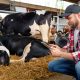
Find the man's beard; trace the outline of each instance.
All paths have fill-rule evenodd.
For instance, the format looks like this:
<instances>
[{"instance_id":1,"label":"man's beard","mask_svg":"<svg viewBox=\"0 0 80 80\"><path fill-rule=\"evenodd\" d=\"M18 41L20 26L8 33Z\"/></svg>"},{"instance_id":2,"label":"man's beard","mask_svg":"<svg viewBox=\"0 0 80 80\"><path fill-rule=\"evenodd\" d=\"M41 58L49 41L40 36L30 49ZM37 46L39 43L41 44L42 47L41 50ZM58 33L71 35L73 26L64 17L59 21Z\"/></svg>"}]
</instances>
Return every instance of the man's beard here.
<instances>
[{"instance_id":1,"label":"man's beard","mask_svg":"<svg viewBox=\"0 0 80 80\"><path fill-rule=\"evenodd\" d=\"M70 25L71 29L71 30L75 30L76 26L77 28L78 23L77 23Z\"/></svg>"},{"instance_id":2,"label":"man's beard","mask_svg":"<svg viewBox=\"0 0 80 80\"><path fill-rule=\"evenodd\" d=\"M71 28L71 30L75 30L76 26L74 25L72 25Z\"/></svg>"}]
</instances>

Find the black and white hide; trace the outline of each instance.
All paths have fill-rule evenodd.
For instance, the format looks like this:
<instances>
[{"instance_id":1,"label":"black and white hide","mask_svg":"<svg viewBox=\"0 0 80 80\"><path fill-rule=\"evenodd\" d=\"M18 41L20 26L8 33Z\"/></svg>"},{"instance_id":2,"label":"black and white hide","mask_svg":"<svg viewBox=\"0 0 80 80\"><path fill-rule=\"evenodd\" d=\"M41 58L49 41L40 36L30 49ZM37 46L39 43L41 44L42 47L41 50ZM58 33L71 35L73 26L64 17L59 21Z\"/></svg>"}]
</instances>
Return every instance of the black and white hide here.
<instances>
[{"instance_id":1,"label":"black and white hide","mask_svg":"<svg viewBox=\"0 0 80 80\"><path fill-rule=\"evenodd\" d=\"M50 54L50 51L48 47L46 47L43 43L42 45L42 41L37 40L33 40L32 42L27 45L24 49L22 57L20 60L24 62L28 62L29 61L33 58L37 58L46 56Z\"/></svg>"},{"instance_id":2,"label":"black and white hide","mask_svg":"<svg viewBox=\"0 0 80 80\"><path fill-rule=\"evenodd\" d=\"M0 36L0 39L5 46L9 49L10 53L11 54L15 54L19 56L20 56L24 57L21 59L24 61L29 61L31 58L36 57L40 57L45 56L49 54L49 49L46 47L41 43L42 41L43 40L39 40L31 37L26 36L14 35L16 36L12 35L14 36L10 35L6 35L4 36Z\"/></svg>"},{"instance_id":3,"label":"black and white hide","mask_svg":"<svg viewBox=\"0 0 80 80\"><path fill-rule=\"evenodd\" d=\"M19 34L26 36L31 36L29 35L33 36L40 33L42 36L42 40L46 42L48 42L49 38L49 34L50 30L49 32L50 27L52 24L51 25L51 21L53 14L51 12L45 11L45 13L43 14L39 14L36 12L22 13L15 13L8 15L2 20L1 24L2 26L0 28L1 32L5 35L9 35L21 33Z\"/></svg>"},{"instance_id":4,"label":"black and white hide","mask_svg":"<svg viewBox=\"0 0 80 80\"><path fill-rule=\"evenodd\" d=\"M30 37L26 36L14 35L2 35L4 36L0 36L0 40L4 46L8 49L9 49L11 55L15 55L15 54L19 56L21 56L23 53L23 51L26 45L28 45L31 41L35 39L35 38Z\"/></svg>"}]
</instances>

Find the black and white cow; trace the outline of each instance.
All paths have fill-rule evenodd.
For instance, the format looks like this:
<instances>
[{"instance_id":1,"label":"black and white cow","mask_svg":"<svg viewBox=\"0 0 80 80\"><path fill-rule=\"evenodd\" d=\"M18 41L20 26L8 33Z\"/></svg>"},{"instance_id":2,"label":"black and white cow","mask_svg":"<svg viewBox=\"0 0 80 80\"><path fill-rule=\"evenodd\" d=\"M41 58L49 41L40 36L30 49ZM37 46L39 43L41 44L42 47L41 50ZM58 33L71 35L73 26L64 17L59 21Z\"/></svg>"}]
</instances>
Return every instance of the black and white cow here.
<instances>
[{"instance_id":1,"label":"black and white cow","mask_svg":"<svg viewBox=\"0 0 80 80\"><path fill-rule=\"evenodd\" d=\"M8 49L4 46L3 46L1 42L0 43L0 65L5 65L5 66L9 65L10 61L10 53Z\"/></svg>"},{"instance_id":2,"label":"black and white cow","mask_svg":"<svg viewBox=\"0 0 80 80\"><path fill-rule=\"evenodd\" d=\"M27 45L24 49L22 57L23 58L19 59L26 62L35 57L37 58L40 57L45 56L50 54L50 52L49 48L48 48L42 44L42 41L36 40L38 41L33 40L32 42ZM62 36L63 37L57 36L56 41L52 41L54 42L51 44L55 44L62 48L66 45L67 45L67 41L68 41L66 37ZM47 43L46 42L46 44L47 44Z\"/></svg>"},{"instance_id":3,"label":"black and white cow","mask_svg":"<svg viewBox=\"0 0 80 80\"><path fill-rule=\"evenodd\" d=\"M10 54L15 54L19 56L21 56L23 57L19 60L17 61L25 61L26 62L35 57L36 58L45 56L49 55L50 51L49 48L48 48L42 44L42 40L34 39L36 38L26 36L14 35L3 35L5 36L0 36L0 40L5 47L6 45L7 50L8 48L10 52ZM62 47L63 45L64 47L64 44L62 44L66 42L64 40L60 38L61 39L57 39L60 40L56 42L56 44Z\"/></svg>"},{"instance_id":4,"label":"black and white cow","mask_svg":"<svg viewBox=\"0 0 80 80\"><path fill-rule=\"evenodd\" d=\"M11 36L13 35L7 35L3 36L0 36L0 41L9 49L10 53L11 54L13 54L17 53L15 54L21 56L22 54L22 58L18 61L25 61L25 62L30 60L31 59L35 57L36 58L45 56L49 55L49 49L45 46L42 44L42 40L36 39L31 37L25 36L15 35Z\"/></svg>"},{"instance_id":5,"label":"black and white cow","mask_svg":"<svg viewBox=\"0 0 80 80\"><path fill-rule=\"evenodd\" d=\"M26 45L28 45L31 41L35 39L35 38L25 36L15 35L2 35L4 36L0 36L0 40L5 47L6 45L6 48L8 48L10 52L10 54L14 55L15 54L19 56L21 56Z\"/></svg>"},{"instance_id":6,"label":"black and white cow","mask_svg":"<svg viewBox=\"0 0 80 80\"><path fill-rule=\"evenodd\" d=\"M0 40L5 47L6 45L6 48L8 48L10 52L10 54L15 54L19 56L21 56L23 57L19 60L17 61L25 61L26 62L35 57L36 58L45 56L49 55L50 51L49 48L48 48L42 44L42 40L34 39L36 38L26 36L14 35L3 35L5 36L0 36ZM60 46L61 47L65 45L66 44L66 40L61 38L60 38L56 40L59 40L55 42L57 43L56 44Z\"/></svg>"},{"instance_id":7,"label":"black and white cow","mask_svg":"<svg viewBox=\"0 0 80 80\"><path fill-rule=\"evenodd\" d=\"M19 61L27 62L31 60L33 58L37 58L46 56L50 54L50 51L48 47L46 47L43 43L42 45L42 41L36 40L37 41L33 40L32 42L27 45L24 49L22 57Z\"/></svg>"},{"instance_id":8,"label":"black and white cow","mask_svg":"<svg viewBox=\"0 0 80 80\"><path fill-rule=\"evenodd\" d=\"M41 33L42 37L42 40L46 42L48 42L49 36L49 28L51 24L51 20L53 15L51 12L45 11L45 13L43 14L39 14L36 12L22 13L15 13L8 15L3 19L1 23L2 24L2 28L1 26L0 28L2 32L2 33L8 35L6 34L10 35L12 34L16 34L20 33L21 35L28 36L32 35L33 36L38 33Z\"/></svg>"},{"instance_id":9,"label":"black and white cow","mask_svg":"<svg viewBox=\"0 0 80 80\"><path fill-rule=\"evenodd\" d=\"M30 53L28 54L35 55L36 54L37 56L38 57L43 56L48 54L47 50L48 51L48 49L46 49L44 45L40 42L42 42L42 40L36 39L32 37L25 36L15 35L3 35L5 36L0 36L0 40L3 44L5 46L9 49L11 55L12 53L14 55L15 54L19 56L22 56L23 54L24 49L27 45L28 46L28 50L29 49L30 49ZM31 46L30 48L28 45L31 44ZM42 52L44 53L41 53ZM26 56L27 56L27 55L26 54ZM33 55L33 57L34 57L34 56ZM36 53L35 53L35 52L36 52Z\"/></svg>"}]
</instances>

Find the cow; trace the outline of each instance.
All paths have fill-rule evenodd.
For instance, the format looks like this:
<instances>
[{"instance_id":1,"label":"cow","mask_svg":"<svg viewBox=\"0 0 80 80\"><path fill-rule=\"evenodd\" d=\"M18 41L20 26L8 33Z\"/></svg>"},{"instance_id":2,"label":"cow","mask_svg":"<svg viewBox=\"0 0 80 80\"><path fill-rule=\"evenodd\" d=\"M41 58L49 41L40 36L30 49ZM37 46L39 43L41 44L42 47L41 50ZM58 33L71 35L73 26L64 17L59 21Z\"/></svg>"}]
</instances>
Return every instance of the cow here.
<instances>
[{"instance_id":1,"label":"cow","mask_svg":"<svg viewBox=\"0 0 80 80\"><path fill-rule=\"evenodd\" d=\"M32 42L27 45L24 49L22 57L20 60L20 61L27 62L31 59L35 57L36 58L49 55L51 54L50 50L49 45L49 43L44 43L48 45L44 45L42 41L36 40L38 41L33 40ZM50 44L54 44L57 45L62 48L66 45L67 45L67 43L68 39L64 36L57 36L56 40L54 41L52 42L54 43L50 43Z\"/></svg>"},{"instance_id":2,"label":"cow","mask_svg":"<svg viewBox=\"0 0 80 80\"><path fill-rule=\"evenodd\" d=\"M44 45L42 40L33 38L33 37L26 36L14 35L2 35L4 36L0 36L0 40L5 47L11 52L9 53L14 55L15 54L19 56L22 56L20 60L17 61L20 61L27 62L31 60L31 59L35 57L36 58L37 58L49 55L50 53L50 52L49 48ZM61 39L57 39L59 40L55 43L58 45L62 47L63 45L64 47L65 42L63 39L59 38ZM63 42L63 40L64 41L64 45Z\"/></svg>"},{"instance_id":3,"label":"cow","mask_svg":"<svg viewBox=\"0 0 80 80\"><path fill-rule=\"evenodd\" d=\"M35 38L30 37L26 36L14 35L2 35L1 37L0 35L0 40L4 46L8 49L9 49L11 55L15 55L15 54L19 56L21 56L23 52L25 46L29 44L31 41L35 39Z\"/></svg>"},{"instance_id":4,"label":"cow","mask_svg":"<svg viewBox=\"0 0 80 80\"><path fill-rule=\"evenodd\" d=\"M36 10L35 12L23 13L15 13L7 15L2 21L1 23L2 27L1 25L0 29L3 35L9 35L16 34L20 34L24 36L31 36L29 35L33 36L38 33L39 34L40 33L42 37L42 40L46 42L48 42L49 38L49 31L51 24L51 20L53 15L52 12L47 11L46 10L44 14L38 14Z\"/></svg>"},{"instance_id":5,"label":"cow","mask_svg":"<svg viewBox=\"0 0 80 80\"><path fill-rule=\"evenodd\" d=\"M10 53L8 49L4 46L3 45L0 41L0 65L8 66L10 62Z\"/></svg>"},{"instance_id":6,"label":"cow","mask_svg":"<svg viewBox=\"0 0 80 80\"><path fill-rule=\"evenodd\" d=\"M13 35L14 36L10 35L3 35L5 36L0 36L0 40L3 44L4 45L9 49L11 55L12 53L14 55L15 54L19 56L21 56L23 57L19 60L26 62L27 62L31 59L35 57L36 57L36 58L45 56L49 55L49 50L50 52L49 48L48 48L42 43L43 41L39 39L36 39L32 37L27 36Z\"/></svg>"},{"instance_id":7,"label":"cow","mask_svg":"<svg viewBox=\"0 0 80 80\"><path fill-rule=\"evenodd\" d=\"M23 54L21 59L17 61L29 62L27 61L29 61L33 58L37 58L49 55L51 54L50 49L48 46L50 45L46 43L47 45L46 47L43 43L43 41L35 40L37 41L33 40L32 42L27 45L24 49ZM62 48L66 45L67 45L67 41L68 41L66 37L63 37L57 36L56 41L53 41L53 44L55 44Z\"/></svg>"},{"instance_id":8,"label":"cow","mask_svg":"<svg viewBox=\"0 0 80 80\"><path fill-rule=\"evenodd\" d=\"M49 47L46 47L42 42L42 41L37 40L35 41L36 40L33 41L27 45L24 49L22 57L19 61L28 62L32 59L35 58L43 57L49 55L50 55L50 51ZM49 46L48 43L47 45Z\"/></svg>"}]
</instances>

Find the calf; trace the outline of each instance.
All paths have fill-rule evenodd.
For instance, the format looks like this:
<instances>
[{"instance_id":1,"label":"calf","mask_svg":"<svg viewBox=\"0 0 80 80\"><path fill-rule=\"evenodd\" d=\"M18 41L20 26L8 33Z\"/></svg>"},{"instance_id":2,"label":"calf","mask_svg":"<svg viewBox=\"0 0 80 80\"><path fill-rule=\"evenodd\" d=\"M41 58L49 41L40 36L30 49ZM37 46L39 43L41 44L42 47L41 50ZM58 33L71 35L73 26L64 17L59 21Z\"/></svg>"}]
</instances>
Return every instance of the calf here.
<instances>
[{"instance_id":1,"label":"calf","mask_svg":"<svg viewBox=\"0 0 80 80\"><path fill-rule=\"evenodd\" d=\"M19 56L23 56L22 57L19 61L25 61L26 62L35 57L38 58L38 57L42 57L48 55L49 55L50 51L49 48L48 48L42 44L42 40L34 39L36 38L26 36L14 35L7 35L3 36L0 36L0 40L3 44L5 46L9 49L10 53L11 54L15 54ZM56 44L60 46L61 47L63 47L66 43L67 42L63 39L59 37L58 37L56 41Z\"/></svg>"},{"instance_id":2,"label":"calf","mask_svg":"<svg viewBox=\"0 0 80 80\"><path fill-rule=\"evenodd\" d=\"M12 35L14 36L8 35L5 36L1 36L0 39L3 44L9 49L10 53L11 54L15 54L16 52L16 55L22 56L22 59L19 59L25 61L25 62L30 60L31 59L35 57L38 57L36 58L44 56L49 55L49 49L45 46L42 44L42 40L39 40L31 37L25 36L24 36L14 35L16 36Z\"/></svg>"},{"instance_id":3,"label":"calf","mask_svg":"<svg viewBox=\"0 0 80 80\"><path fill-rule=\"evenodd\" d=\"M35 39L35 38L25 36L15 35L2 35L4 36L0 36L0 40L4 46L5 46L9 49L10 53L10 54L14 55L15 54L19 56L21 56L26 45L28 45L31 41Z\"/></svg>"},{"instance_id":4,"label":"calf","mask_svg":"<svg viewBox=\"0 0 80 80\"><path fill-rule=\"evenodd\" d=\"M43 57L49 55L50 51L49 48L42 44L42 41L36 40L33 41L27 45L24 49L22 57L20 60L21 61L27 62L31 60L32 58L36 58Z\"/></svg>"},{"instance_id":5,"label":"calf","mask_svg":"<svg viewBox=\"0 0 80 80\"><path fill-rule=\"evenodd\" d=\"M50 52L49 48L42 44L42 41L37 40L33 40L32 42L27 45L24 49L22 57L23 58L19 59L26 62L35 57L37 58L40 57L46 56L50 54ZM67 44L67 39L68 38L64 37L57 36L56 41L53 41L53 44L55 44L62 48L63 47Z\"/></svg>"},{"instance_id":6,"label":"calf","mask_svg":"<svg viewBox=\"0 0 80 80\"><path fill-rule=\"evenodd\" d=\"M20 33L21 35L28 36L32 35L33 36L38 33L41 33L42 37L42 40L46 42L48 42L49 36L49 29L51 22L51 21L53 14L50 12L47 11L43 14L39 14L41 15L37 14L37 12L22 13L15 13L8 15L3 19L1 23L2 25L1 29L2 33L7 35L16 34Z\"/></svg>"}]
</instances>

